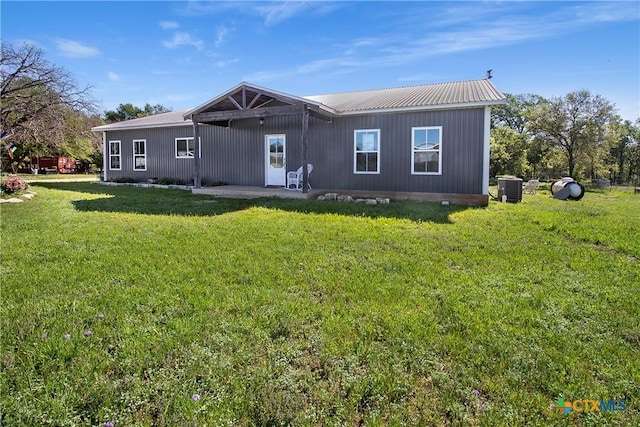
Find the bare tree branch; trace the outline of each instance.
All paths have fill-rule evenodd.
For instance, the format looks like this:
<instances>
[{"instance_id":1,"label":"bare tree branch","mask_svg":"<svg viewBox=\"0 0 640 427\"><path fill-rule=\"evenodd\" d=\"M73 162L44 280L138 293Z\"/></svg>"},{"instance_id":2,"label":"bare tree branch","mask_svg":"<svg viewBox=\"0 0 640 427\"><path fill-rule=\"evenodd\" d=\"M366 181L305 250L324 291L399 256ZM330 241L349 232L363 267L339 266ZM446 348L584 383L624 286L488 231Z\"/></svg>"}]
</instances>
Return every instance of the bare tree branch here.
<instances>
[{"instance_id":1,"label":"bare tree branch","mask_svg":"<svg viewBox=\"0 0 640 427\"><path fill-rule=\"evenodd\" d=\"M9 134L4 138L18 147L21 155L54 153L61 150L65 143L66 121L71 114L89 116L97 114L96 102L90 98L90 86L80 87L70 72L47 61L42 50L34 46L25 44L18 48L2 42L0 59L0 113L2 130Z\"/></svg>"}]
</instances>

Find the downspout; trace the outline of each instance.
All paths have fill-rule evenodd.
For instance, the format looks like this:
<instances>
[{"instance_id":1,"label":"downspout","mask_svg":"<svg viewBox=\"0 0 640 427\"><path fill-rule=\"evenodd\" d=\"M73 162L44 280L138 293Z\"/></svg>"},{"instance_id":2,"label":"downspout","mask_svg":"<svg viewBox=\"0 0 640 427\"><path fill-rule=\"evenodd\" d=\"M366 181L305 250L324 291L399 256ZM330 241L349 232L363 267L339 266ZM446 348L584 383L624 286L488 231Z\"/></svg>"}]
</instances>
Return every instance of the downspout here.
<instances>
[{"instance_id":1,"label":"downspout","mask_svg":"<svg viewBox=\"0 0 640 427\"><path fill-rule=\"evenodd\" d=\"M103 182L107 182L107 160L108 162L107 155L106 133L104 130L103 132Z\"/></svg>"},{"instance_id":2,"label":"downspout","mask_svg":"<svg viewBox=\"0 0 640 427\"><path fill-rule=\"evenodd\" d=\"M490 142L491 110L490 106L485 106L484 111L484 124L483 147L483 164L482 181L483 179L482 188L482 194L489 196L489 176L490 154Z\"/></svg>"}]
</instances>

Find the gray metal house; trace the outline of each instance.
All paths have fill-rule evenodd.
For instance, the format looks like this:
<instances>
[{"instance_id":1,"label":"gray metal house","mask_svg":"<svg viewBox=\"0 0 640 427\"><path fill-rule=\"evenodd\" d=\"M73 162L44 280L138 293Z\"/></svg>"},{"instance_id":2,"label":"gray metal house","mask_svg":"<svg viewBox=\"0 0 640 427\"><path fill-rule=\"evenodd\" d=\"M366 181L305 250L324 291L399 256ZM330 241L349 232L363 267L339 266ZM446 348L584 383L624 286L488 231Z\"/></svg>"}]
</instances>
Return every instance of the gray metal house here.
<instances>
[{"instance_id":1,"label":"gray metal house","mask_svg":"<svg viewBox=\"0 0 640 427\"><path fill-rule=\"evenodd\" d=\"M104 180L128 177L142 182L150 178L172 178L188 181L196 187L213 182L250 186L285 186L287 173L307 164L313 164L313 172L309 177L305 167L302 174L316 189L333 190L347 194L385 194L391 197L420 196L424 199L449 200L478 205L488 204L490 106L505 104L505 96L488 79L301 97L246 83L242 83L194 109L178 111L96 127L92 131L102 132L105 157Z\"/></svg>"}]
</instances>

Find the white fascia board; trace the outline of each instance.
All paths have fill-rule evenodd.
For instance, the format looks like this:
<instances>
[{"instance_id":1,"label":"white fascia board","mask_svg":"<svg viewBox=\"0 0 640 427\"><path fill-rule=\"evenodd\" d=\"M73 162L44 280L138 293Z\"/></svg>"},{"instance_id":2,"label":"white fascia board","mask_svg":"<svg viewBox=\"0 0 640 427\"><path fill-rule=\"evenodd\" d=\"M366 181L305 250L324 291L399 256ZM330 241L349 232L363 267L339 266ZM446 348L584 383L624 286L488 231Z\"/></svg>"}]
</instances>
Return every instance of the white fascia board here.
<instances>
[{"instance_id":1,"label":"white fascia board","mask_svg":"<svg viewBox=\"0 0 640 427\"><path fill-rule=\"evenodd\" d=\"M137 125L125 126L121 126L109 127L113 125L105 125L91 128L92 133L93 132L110 131L129 130L156 128L178 127L187 126L192 126L190 119L189 121L161 124Z\"/></svg>"},{"instance_id":2,"label":"white fascia board","mask_svg":"<svg viewBox=\"0 0 640 427\"><path fill-rule=\"evenodd\" d=\"M399 107L383 108L379 109L359 110L340 112L337 113L338 116L345 116L369 114L385 113L408 112L439 110L462 109L485 107L495 105L502 105L506 104L506 101L499 100L501 101L487 101L463 103L420 106Z\"/></svg>"}]
</instances>

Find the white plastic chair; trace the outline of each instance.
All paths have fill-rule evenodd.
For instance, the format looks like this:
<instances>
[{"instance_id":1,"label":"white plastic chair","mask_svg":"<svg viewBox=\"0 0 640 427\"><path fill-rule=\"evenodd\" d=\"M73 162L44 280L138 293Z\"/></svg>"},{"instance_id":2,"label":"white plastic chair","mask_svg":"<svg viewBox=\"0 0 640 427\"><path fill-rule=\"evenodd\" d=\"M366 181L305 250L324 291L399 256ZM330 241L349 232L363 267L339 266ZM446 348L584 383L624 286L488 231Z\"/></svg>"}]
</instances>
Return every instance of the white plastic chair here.
<instances>
[{"instance_id":1,"label":"white plastic chair","mask_svg":"<svg viewBox=\"0 0 640 427\"><path fill-rule=\"evenodd\" d=\"M303 175L302 166L296 171L291 171L287 173L287 181L286 190L302 190L303 186ZM308 177L310 176L313 169L313 164L307 164ZM309 183L308 184L308 189L312 189Z\"/></svg>"},{"instance_id":2,"label":"white plastic chair","mask_svg":"<svg viewBox=\"0 0 640 427\"><path fill-rule=\"evenodd\" d=\"M523 190L525 194L536 194L536 192L539 188L539 180L530 180L523 186Z\"/></svg>"}]
</instances>

